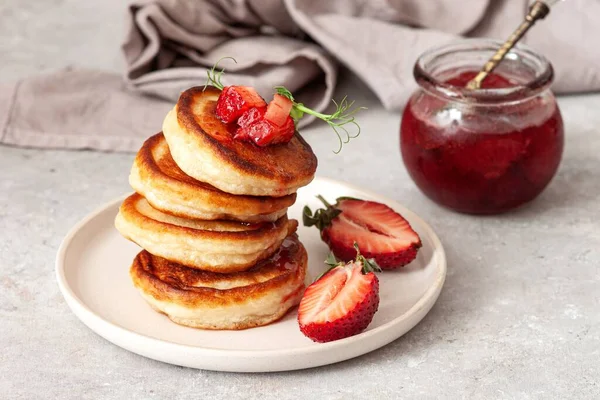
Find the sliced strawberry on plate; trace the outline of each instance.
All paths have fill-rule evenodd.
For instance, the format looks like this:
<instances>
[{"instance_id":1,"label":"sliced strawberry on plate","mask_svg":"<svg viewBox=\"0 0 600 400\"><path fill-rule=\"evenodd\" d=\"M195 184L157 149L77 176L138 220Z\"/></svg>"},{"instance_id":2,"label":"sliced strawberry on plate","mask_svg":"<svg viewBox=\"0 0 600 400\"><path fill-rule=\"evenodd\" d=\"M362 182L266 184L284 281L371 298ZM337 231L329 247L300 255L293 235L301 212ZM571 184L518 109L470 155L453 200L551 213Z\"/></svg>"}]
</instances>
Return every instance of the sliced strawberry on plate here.
<instances>
[{"instance_id":1,"label":"sliced strawberry on plate","mask_svg":"<svg viewBox=\"0 0 600 400\"><path fill-rule=\"evenodd\" d=\"M245 86L227 86L222 89L222 91L217 101L216 112L217 116L225 123L229 123L234 122L248 110L254 107L266 107L267 104L254 88Z\"/></svg>"},{"instance_id":2,"label":"sliced strawberry on plate","mask_svg":"<svg viewBox=\"0 0 600 400\"><path fill-rule=\"evenodd\" d=\"M334 264L332 268L308 287L301 300L298 310L298 320L300 329L304 335L316 342L327 342L341 339L361 333L371 322L379 306L379 281L374 272L381 270L373 260L368 260L358 253L356 260L347 264L341 263ZM357 246L355 253L359 252Z\"/></svg>"},{"instance_id":3,"label":"sliced strawberry on plate","mask_svg":"<svg viewBox=\"0 0 600 400\"><path fill-rule=\"evenodd\" d=\"M404 266L414 260L422 244L418 235L402 216L386 205L375 202L343 197L337 199L337 203L331 206L322 196L317 197L325 204L326 208L316 210L314 215L309 208L305 207L303 213L303 221L305 226L316 226L321 232L321 238L328 245L335 256L344 261L352 260L355 254L353 243L357 243L365 257L374 259L382 269L394 269Z\"/></svg>"}]
</instances>

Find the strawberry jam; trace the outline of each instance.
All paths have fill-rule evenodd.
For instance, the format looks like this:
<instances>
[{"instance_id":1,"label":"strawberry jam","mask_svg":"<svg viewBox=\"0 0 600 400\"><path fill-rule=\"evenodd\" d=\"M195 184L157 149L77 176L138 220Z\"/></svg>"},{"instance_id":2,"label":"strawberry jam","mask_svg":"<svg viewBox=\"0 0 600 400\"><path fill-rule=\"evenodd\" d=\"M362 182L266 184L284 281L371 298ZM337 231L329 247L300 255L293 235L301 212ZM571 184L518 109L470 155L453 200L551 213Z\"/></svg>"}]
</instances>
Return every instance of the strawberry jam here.
<instances>
[{"instance_id":1,"label":"strawberry jam","mask_svg":"<svg viewBox=\"0 0 600 400\"><path fill-rule=\"evenodd\" d=\"M460 212L479 214L499 213L514 208L535 198L548 184L558 169L563 149L563 122L553 95L548 88L551 78L545 77L542 87L530 90L526 81L531 78L518 76L518 68L509 69L514 74L493 73L484 80L481 89L469 93L465 87L468 81L476 75L476 70L447 71L439 82L427 75L429 81L421 85L425 90L419 90L412 96L404 110L401 126L401 151L404 163L411 177L422 192L437 203ZM415 73L418 83L420 70L416 66ZM460 95L452 98L453 89Z\"/></svg>"}]
</instances>

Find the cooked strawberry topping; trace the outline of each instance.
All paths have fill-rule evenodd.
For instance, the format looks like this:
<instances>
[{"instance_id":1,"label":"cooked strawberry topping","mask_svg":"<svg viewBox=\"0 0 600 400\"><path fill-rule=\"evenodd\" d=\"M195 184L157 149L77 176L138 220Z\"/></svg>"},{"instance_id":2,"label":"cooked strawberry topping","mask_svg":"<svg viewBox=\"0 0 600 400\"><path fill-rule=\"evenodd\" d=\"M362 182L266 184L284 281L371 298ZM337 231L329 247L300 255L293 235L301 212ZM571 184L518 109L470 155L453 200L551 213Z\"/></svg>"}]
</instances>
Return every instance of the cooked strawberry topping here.
<instances>
[{"instance_id":1,"label":"cooked strawberry topping","mask_svg":"<svg viewBox=\"0 0 600 400\"><path fill-rule=\"evenodd\" d=\"M248 120L244 120L233 137L238 140L250 141L260 146L266 146L290 141L295 132L295 124L306 114L326 122L334 131L338 138L340 147L335 153L339 152L343 144L356 137L360 134L360 127L355 119L354 114L364 107L353 107L355 101L349 101L346 96L339 102L332 100L336 107L335 111L331 114L325 114L312 109L297 101L289 90L282 86L276 86L274 98L269 104L262 119L254 115L248 115ZM228 57L223 57L215 63L213 67L207 71L207 79L206 86L211 85L222 91L217 102L216 114L226 124L237 122L240 117L253 107L260 109L267 105L254 88L242 86L224 86L221 79L225 69L218 69L219 62L224 59L230 59L237 63L235 59ZM357 131L354 135L344 126L354 125Z\"/></svg>"},{"instance_id":2,"label":"cooked strawberry topping","mask_svg":"<svg viewBox=\"0 0 600 400\"><path fill-rule=\"evenodd\" d=\"M240 118L238 119L237 123L240 128L246 128L255 123L259 121L263 120L266 111L266 107L253 107L248 110L244 112Z\"/></svg>"},{"instance_id":3,"label":"cooked strawberry topping","mask_svg":"<svg viewBox=\"0 0 600 400\"><path fill-rule=\"evenodd\" d=\"M216 111L217 116L225 123L231 123L237 121L245 112L253 107L265 107L266 103L254 88L245 86L227 86L223 88L217 102Z\"/></svg>"},{"instance_id":4,"label":"cooked strawberry topping","mask_svg":"<svg viewBox=\"0 0 600 400\"><path fill-rule=\"evenodd\" d=\"M279 94L275 94L273 100L269 104L265 115L265 119L269 121L278 127L283 127L287 122L290 115L290 111L292 110L293 104L291 100Z\"/></svg>"},{"instance_id":5,"label":"cooked strawberry topping","mask_svg":"<svg viewBox=\"0 0 600 400\"><path fill-rule=\"evenodd\" d=\"M277 127L271 122L264 119L260 119L245 127L239 127L236 132L234 139L252 141L257 145L262 147L287 142L292 138L295 132L295 125L290 116L283 127Z\"/></svg>"}]
</instances>

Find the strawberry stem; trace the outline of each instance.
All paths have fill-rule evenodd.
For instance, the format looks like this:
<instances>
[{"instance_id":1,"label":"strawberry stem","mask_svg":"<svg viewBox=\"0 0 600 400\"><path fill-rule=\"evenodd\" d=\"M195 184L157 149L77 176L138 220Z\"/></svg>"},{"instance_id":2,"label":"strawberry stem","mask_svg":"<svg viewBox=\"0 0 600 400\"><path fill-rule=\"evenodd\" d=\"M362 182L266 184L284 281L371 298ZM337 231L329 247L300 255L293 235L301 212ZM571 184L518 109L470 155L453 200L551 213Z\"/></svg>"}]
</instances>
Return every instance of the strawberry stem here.
<instances>
[{"instance_id":1,"label":"strawberry stem","mask_svg":"<svg viewBox=\"0 0 600 400\"><path fill-rule=\"evenodd\" d=\"M303 223L305 227L315 226L321 231L325 228L330 225L332 220L338 216L342 211L329 203L320 195L315 196L327 207L325 208L321 208L316 210L313 214L310 208L306 205L303 209Z\"/></svg>"},{"instance_id":2,"label":"strawberry stem","mask_svg":"<svg viewBox=\"0 0 600 400\"><path fill-rule=\"evenodd\" d=\"M305 227L316 226L321 232L326 227L330 225L332 220L339 215L342 211L337 207L341 200L360 200L355 198L346 196L337 198L335 203L333 206L320 194L316 196L325 206L325 208L317 209L314 214L308 206L305 206L303 210L303 223Z\"/></svg>"},{"instance_id":3,"label":"strawberry stem","mask_svg":"<svg viewBox=\"0 0 600 400\"><path fill-rule=\"evenodd\" d=\"M330 252L327 257L324 263L329 266L326 270L317 277L314 281L317 281L334 268L336 267L345 265L345 264L337 259L333 253L334 252Z\"/></svg>"},{"instance_id":4,"label":"strawberry stem","mask_svg":"<svg viewBox=\"0 0 600 400\"><path fill-rule=\"evenodd\" d=\"M325 261L325 264L329 265L331 267L339 266L341 263L342 265L344 264L340 262L333 253L334 252L330 252L327 257Z\"/></svg>"},{"instance_id":5,"label":"strawberry stem","mask_svg":"<svg viewBox=\"0 0 600 400\"><path fill-rule=\"evenodd\" d=\"M382 272L382 270L374 259L368 259L361 255L357 242L354 242L354 247L357 252L355 263L360 263L362 266L361 272L366 275L371 272L375 273L378 272ZM339 261L333 253L334 252L330 252L325 260L325 264L329 266L326 270L317 277L314 281L317 281L334 268L353 263L350 262L346 264L342 261Z\"/></svg>"},{"instance_id":6,"label":"strawberry stem","mask_svg":"<svg viewBox=\"0 0 600 400\"><path fill-rule=\"evenodd\" d=\"M376 272L382 272L381 267L377 263L375 259L371 258L367 259L367 258L360 254L360 250L357 242L355 240L353 247L357 250L357 255L355 261L362 264L362 273L367 274L371 272L375 273Z\"/></svg>"},{"instance_id":7,"label":"strawberry stem","mask_svg":"<svg viewBox=\"0 0 600 400\"><path fill-rule=\"evenodd\" d=\"M327 208L332 208L333 206L327 202L325 198L321 195L320 194L316 196Z\"/></svg>"}]
</instances>

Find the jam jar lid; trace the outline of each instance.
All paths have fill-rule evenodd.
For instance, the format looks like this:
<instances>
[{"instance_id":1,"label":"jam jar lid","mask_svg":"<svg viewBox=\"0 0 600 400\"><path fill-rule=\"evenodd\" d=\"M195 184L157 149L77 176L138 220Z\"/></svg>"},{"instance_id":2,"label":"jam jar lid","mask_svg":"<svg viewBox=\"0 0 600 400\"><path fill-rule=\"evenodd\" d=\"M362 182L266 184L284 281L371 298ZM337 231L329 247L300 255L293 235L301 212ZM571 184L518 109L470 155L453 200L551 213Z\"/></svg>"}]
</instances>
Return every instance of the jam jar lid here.
<instances>
[{"instance_id":1,"label":"jam jar lid","mask_svg":"<svg viewBox=\"0 0 600 400\"><path fill-rule=\"evenodd\" d=\"M466 71L478 71L489 59L503 43L492 39L466 39L430 49L421 55L416 62L413 71L416 82L425 90L435 95L449 100L468 103L491 104L518 102L528 99L549 88L553 80L554 74L552 66L546 58L525 45L517 44L505 57L494 71L510 79L516 84L506 88L483 88L473 90L448 84L444 82L454 76Z\"/></svg>"}]
</instances>

